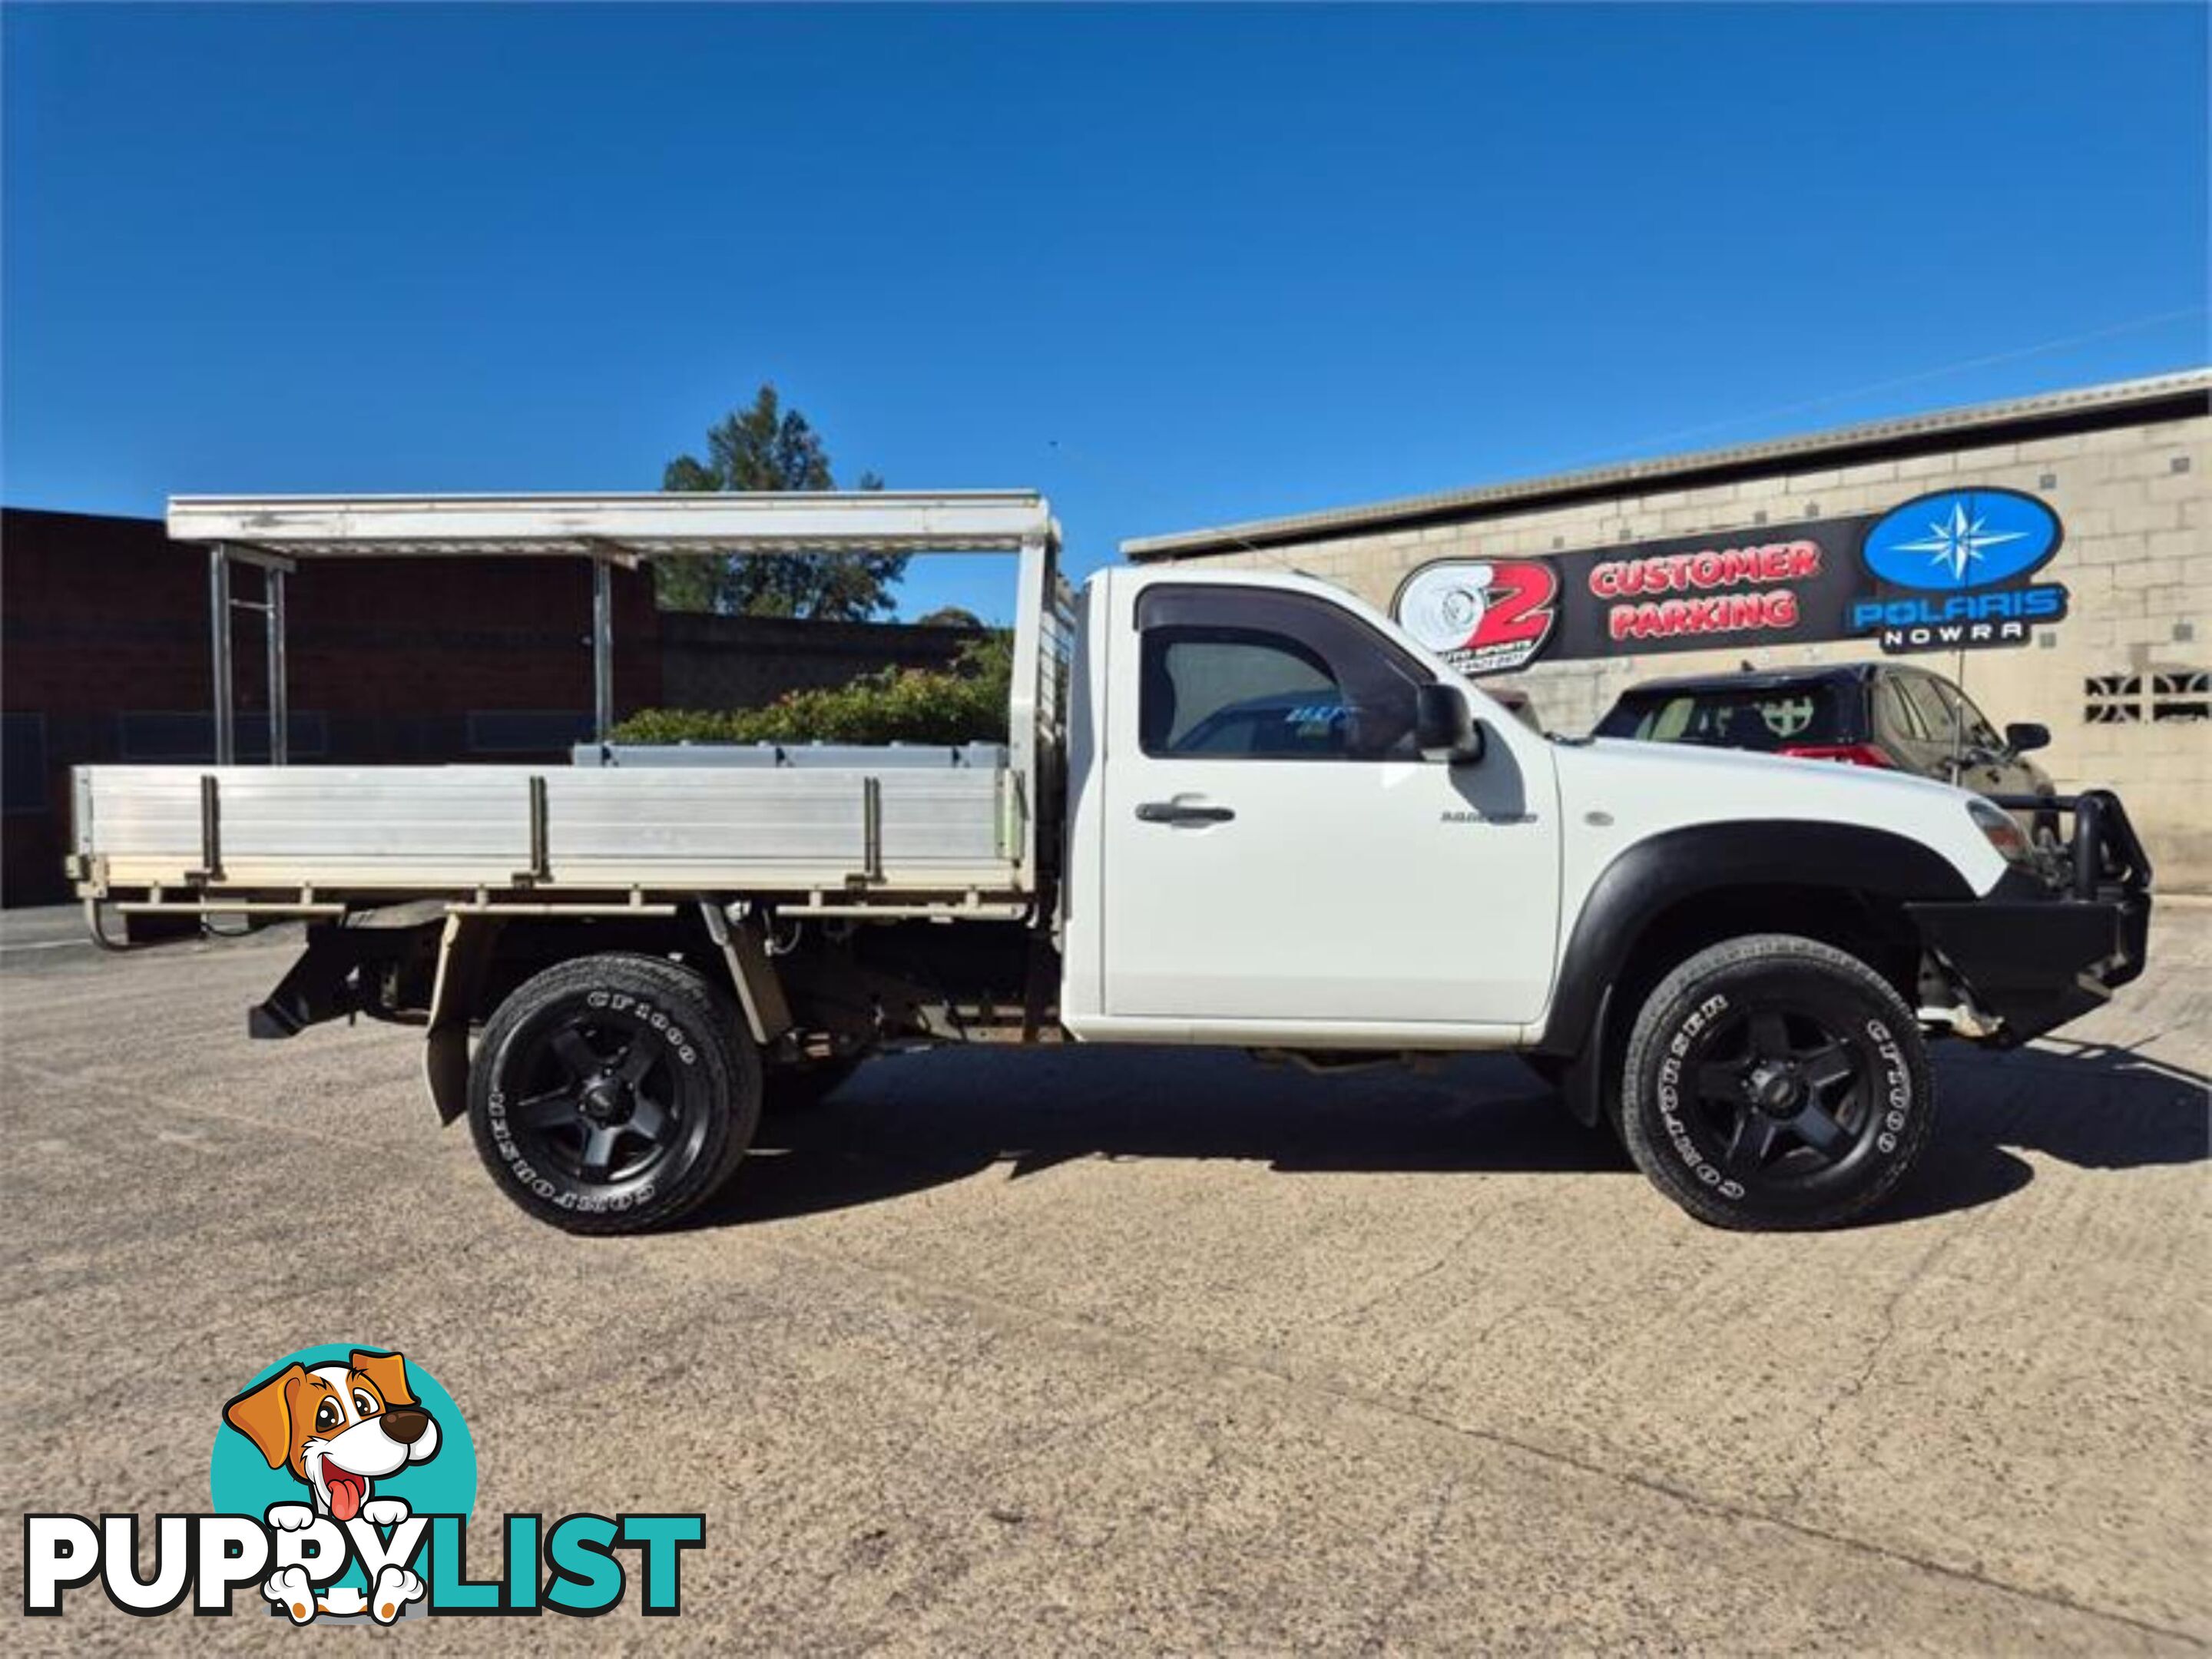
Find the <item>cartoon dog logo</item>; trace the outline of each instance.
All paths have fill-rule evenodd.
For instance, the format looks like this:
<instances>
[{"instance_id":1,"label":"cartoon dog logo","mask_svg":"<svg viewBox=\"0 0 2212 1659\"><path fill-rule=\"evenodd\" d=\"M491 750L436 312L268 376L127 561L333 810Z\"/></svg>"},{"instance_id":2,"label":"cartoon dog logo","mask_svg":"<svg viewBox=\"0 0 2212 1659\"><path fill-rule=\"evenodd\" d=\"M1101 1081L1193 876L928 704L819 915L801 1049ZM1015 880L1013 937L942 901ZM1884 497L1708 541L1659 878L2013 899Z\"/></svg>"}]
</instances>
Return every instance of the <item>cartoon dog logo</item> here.
<instances>
[{"instance_id":1,"label":"cartoon dog logo","mask_svg":"<svg viewBox=\"0 0 2212 1659\"><path fill-rule=\"evenodd\" d=\"M395 1527L409 1519L410 1507L398 1498L374 1498L375 1482L434 1456L441 1441L437 1423L410 1390L403 1355L356 1349L346 1362L307 1367L295 1362L226 1404L224 1420L252 1442L271 1469L284 1468L308 1489L313 1503L271 1504L264 1519L278 1530L302 1530L323 1517L343 1524L360 1519L374 1527ZM272 1574L263 1592L302 1624L319 1612L340 1617L366 1612L386 1624L424 1593L419 1577L400 1566L386 1566L367 1594L348 1586L331 1586L318 1595L303 1570L296 1566Z\"/></svg>"}]
</instances>

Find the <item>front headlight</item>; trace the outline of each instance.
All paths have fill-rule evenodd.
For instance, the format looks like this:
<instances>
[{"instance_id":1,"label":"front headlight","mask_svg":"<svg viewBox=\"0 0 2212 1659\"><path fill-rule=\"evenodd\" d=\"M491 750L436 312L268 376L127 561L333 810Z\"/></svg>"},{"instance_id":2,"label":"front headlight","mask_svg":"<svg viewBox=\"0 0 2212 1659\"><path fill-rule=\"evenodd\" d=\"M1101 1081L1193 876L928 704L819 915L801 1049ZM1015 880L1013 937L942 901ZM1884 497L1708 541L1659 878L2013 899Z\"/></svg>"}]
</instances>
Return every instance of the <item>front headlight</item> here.
<instances>
[{"instance_id":1,"label":"front headlight","mask_svg":"<svg viewBox=\"0 0 2212 1659\"><path fill-rule=\"evenodd\" d=\"M2032 866L2034 860L2027 836L2012 816L1986 800L1977 799L1967 803L1967 813L1989 843L2008 862L2021 866Z\"/></svg>"}]
</instances>

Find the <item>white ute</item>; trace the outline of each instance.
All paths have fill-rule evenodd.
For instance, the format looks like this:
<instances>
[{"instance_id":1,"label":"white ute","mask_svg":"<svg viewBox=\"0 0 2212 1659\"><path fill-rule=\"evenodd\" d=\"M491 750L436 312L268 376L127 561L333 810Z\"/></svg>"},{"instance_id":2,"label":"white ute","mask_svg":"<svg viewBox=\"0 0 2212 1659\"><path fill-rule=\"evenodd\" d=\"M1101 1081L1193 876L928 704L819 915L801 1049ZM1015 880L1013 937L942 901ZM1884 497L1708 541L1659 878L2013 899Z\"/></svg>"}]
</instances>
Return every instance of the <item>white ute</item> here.
<instances>
[{"instance_id":1,"label":"white ute","mask_svg":"<svg viewBox=\"0 0 2212 1659\"><path fill-rule=\"evenodd\" d=\"M1809 761L1539 736L1347 592L1301 576L1109 568L1072 595L1056 573L1057 526L1033 493L848 495L179 499L171 534L268 562L337 556L568 553L606 562L708 551L761 556L878 550L1018 553L1020 589L1007 741L946 748L584 748L573 767L81 767L71 873L96 927L147 933L165 916L301 917L308 947L249 1022L261 1037L356 1012L424 1026L429 1091L443 1120L465 1115L495 1181L532 1213L576 1231L628 1231L670 1221L714 1191L741 1158L763 1109L819 1091L883 1048L982 1037L1226 1045L1331 1060L1494 1049L1522 1053L1586 1124L1610 1124L1651 1181L1694 1217L1725 1227L1831 1226L1876 1205L1904 1176L1933 1127L1930 1035L2009 1046L2075 1017L2142 971L2151 871L2115 797L2095 791L2056 803L2074 822L2063 849L2032 848L2003 810L1934 781Z\"/></svg>"}]
</instances>

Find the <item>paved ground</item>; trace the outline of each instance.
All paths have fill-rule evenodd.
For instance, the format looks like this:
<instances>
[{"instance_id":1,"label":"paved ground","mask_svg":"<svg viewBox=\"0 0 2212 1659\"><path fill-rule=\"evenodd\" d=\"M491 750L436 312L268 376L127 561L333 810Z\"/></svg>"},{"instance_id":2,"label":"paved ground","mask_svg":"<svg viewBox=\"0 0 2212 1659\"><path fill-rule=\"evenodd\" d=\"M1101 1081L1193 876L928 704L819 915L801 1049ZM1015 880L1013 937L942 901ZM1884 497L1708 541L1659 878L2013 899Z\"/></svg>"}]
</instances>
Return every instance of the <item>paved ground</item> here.
<instances>
[{"instance_id":1,"label":"paved ground","mask_svg":"<svg viewBox=\"0 0 2212 1659\"><path fill-rule=\"evenodd\" d=\"M1503 1060L1434 1078L1306 1079L1227 1056L1104 1051L931 1054L877 1063L817 1113L776 1127L707 1224L662 1237L587 1243L538 1227L495 1196L463 1133L439 1133L418 1090L413 1035L374 1025L249 1045L241 1014L285 960L270 939L112 958L70 943L65 919L7 917L0 939L8 1351L0 1375L0 1458L15 1508L198 1509L220 1402L264 1362L316 1340L380 1341L429 1365L467 1410L483 1462L479 1512L704 1509L711 1528L677 1623L422 1620L389 1637L410 1649L716 1643L750 1650L1164 1650L1583 1649L2168 1651L2212 1641L2206 1075L2212 1064L2212 908L2165 912L2153 977L2072 1035L2014 1057L1947 1056L1941 1146L1899 1206L1875 1224L1818 1238L1734 1237L1688 1223ZM150 1633L94 1600L15 1638L143 1646ZM265 1619L184 1622L196 1642L235 1646L295 1639Z\"/></svg>"}]
</instances>

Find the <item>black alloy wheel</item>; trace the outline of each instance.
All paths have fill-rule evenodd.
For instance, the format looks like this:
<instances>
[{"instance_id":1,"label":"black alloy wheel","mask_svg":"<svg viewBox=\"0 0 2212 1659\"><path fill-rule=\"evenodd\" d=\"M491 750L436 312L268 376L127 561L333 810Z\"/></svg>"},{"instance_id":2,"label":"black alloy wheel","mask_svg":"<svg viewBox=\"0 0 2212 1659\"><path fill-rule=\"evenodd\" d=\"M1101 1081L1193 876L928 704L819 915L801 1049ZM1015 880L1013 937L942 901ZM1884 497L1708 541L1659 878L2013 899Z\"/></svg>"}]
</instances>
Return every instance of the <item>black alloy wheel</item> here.
<instances>
[{"instance_id":1,"label":"black alloy wheel","mask_svg":"<svg viewBox=\"0 0 2212 1659\"><path fill-rule=\"evenodd\" d=\"M1659 982L1638 1010L1620 1083L1619 1107L1623 1139L1638 1165L1670 1198L1702 1221L1741 1230L1810 1229L1836 1225L1875 1206L1903 1179L1933 1128L1932 1079L1917 1017L1887 980L1861 959L1827 944L1789 935L1759 935L1723 941L1694 954Z\"/></svg>"},{"instance_id":2,"label":"black alloy wheel","mask_svg":"<svg viewBox=\"0 0 2212 1659\"><path fill-rule=\"evenodd\" d=\"M679 1150L700 1126L675 1087L667 1046L633 1014L574 1013L534 1036L526 1048L512 1058L510 1077L521 1092L507 1109L510 1131L526 1154L586 1183L609 1183L631 1180Z\"/></svg>"},{"instance_id":3,"label":"black alloy wheel","mask_svg":"<svg viewBox=\"0 0 2212 1659\"><path fill-rule=\"evenodd\" d=\"M1815 1014L1773 1006L1741 1013L1716 1027L1698 1050L1692 1085L1701 1122L1692 1132L1714 1149L1720 1168L1739 1178L1778 1182L1832 1168L1855 1156L1873 1135L1878 1117L1872 1106L1871 1064L1854 1050L1849 1035L1832 1029Z\"/></svg>"},{"instance_id":4,"label":"black alloy wheel","mask_svg":"<svg viewBox=\"0 0 2212 1659\"><path fill-rule=\"evenodd\" d=\"M726 1181L750 1143L761 1109L761 1061L732 1000L690 969L662 958L611 952L558 963L527 981L501 1004L487 1024L471 1062L469 1117L479 1154L507 1195L536 1216L574 1232L639 1231L676 1218L703 1200Z\"/></svg>"}]
</instances>

